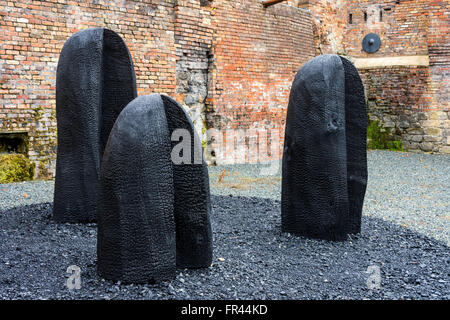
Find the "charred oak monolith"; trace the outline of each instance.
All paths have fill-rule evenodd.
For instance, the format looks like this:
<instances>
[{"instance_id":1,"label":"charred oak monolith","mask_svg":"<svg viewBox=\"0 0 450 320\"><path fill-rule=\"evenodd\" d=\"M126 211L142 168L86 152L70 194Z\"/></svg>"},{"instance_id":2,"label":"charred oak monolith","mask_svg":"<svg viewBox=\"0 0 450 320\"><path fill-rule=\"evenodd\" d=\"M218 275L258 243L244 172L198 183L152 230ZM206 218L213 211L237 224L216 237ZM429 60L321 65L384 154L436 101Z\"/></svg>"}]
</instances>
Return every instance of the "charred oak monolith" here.
<instances>
[{"instance_id":1,"label":"charred oak monolith","mask_svg":"<svg viewBox=\"0 0 450 320\"><path fill-rule=\"evenodd\" d=\"M282 231L309 237L331 240L345 240L348 234L360 232L362 207L367 181L366 137L367 123L366 109L362 82L357 71L349 61L336 55L322 55L307 62L297 73L292 86L287 114L282 169Z\"/></svg>"},{"instance_id":2,"label":"charred oak monolith","mask_svg":"<svg viewBox=\"0 0 450 320\"><path fill-rule=\"evenodd\" d=\"M98 271L101 276L110 280L134 283L145 283L172 279L175 275L176 267L176 248L175 225L173 212L174 202L173 172L170 155L171 145L164 107L162 99L157 95L139 97L129 103L119 116L111 132L103 157L101 172L98 211L98 241L97 245Z\"/></svg>"},{"instance_id":3,"label":"charred oak monolith","mask_svg":"<svg viewBox=\"0 0 450 320\"><path fill-rule=\"evenodd\" d=\"M118 115L127 104L136 97L136 85L134 69L130 54L123 40L113 31L101 28L95 28L80 31L67 40L60 55L57 69L56 90L56 108L58 140L54 200L53 218L58 222L82 223L95 221L101 158L111 129Z\"/></svg>"},{"instance_id":4,"label":"charred oak monolith","mask_svg":"<svg viewBox=\"0 0 450 320\"><path fill-rule=\"evenodd\" d=\"M210 200L208 171L199 145L194 143L197 138L192 122L181 106L171 98L159 95L137 97L123 110L112 129L102 162L98 211L98 237L97 250L99 275L107 279L135 283L142 283L166 280L175 277L176 267L185 268L198 268L211 266L212 258L212 235L210 221ZM172 153L179 140L171 141L172 134L179 129L192 138L182 152L189 152L192 160L185 163L174 163ZM200 148L200 158L195 162L194 156L196 148Z\"/></svg>"}]
</instances>

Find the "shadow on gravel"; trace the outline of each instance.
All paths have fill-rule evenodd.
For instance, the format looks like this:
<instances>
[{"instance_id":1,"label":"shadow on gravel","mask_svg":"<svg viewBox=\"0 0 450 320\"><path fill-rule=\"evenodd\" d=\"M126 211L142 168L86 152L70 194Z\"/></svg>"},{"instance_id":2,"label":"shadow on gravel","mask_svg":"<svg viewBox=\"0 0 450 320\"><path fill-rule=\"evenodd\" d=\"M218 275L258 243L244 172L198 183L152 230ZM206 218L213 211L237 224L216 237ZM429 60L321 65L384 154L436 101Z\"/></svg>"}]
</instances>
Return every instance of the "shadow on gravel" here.
<instances>
[{"instance_id":1,"label":"shadow on gravel","mask_svg":"<svg viewBox=\"0 0 450 320\"><path fill-rule=\"evenodd\" d=\"M126 285L104 281L96 275L96 225L58 224L51 221L52 204L48 203L19 207L0 212L0 299L39 299L43 298L64 299L364 299L450 299L449 275L450 265L449 248L443 243L382 220L363 216L362 233L343 242L331 242L294 237L280 232L280 203L269 199L223 196L212 196L213 209L212 220L214 236L214 263L209 269L179 270L177 278L171 282L157 285ZM81 290L67 290L66 283L69 274L65 272L71 264L81 267ZM380 289L368 290L367 279L374 273L366 273L368 266L379 267L381 278Z\"/></svg>"}]
</instances>

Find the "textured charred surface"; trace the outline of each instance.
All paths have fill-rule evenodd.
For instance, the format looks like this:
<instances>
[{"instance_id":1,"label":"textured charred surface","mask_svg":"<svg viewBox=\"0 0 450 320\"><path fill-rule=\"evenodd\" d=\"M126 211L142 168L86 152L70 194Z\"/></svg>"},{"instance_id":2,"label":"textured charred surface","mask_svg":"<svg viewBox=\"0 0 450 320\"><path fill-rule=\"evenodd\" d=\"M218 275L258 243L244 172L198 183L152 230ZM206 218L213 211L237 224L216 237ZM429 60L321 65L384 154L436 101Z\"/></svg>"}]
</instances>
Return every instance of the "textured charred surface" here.
<instances>
[{"instance_id":1,"label":"textured charred surface","mask_svg":"<svg viewBox=\"0 0 450 320\"><path fill-rule=\"evenodd\" d=\"M193 268L210 267L212 260L212 232L210 222L210 214L211 210L209 181L208 170L204 160L200 141L195 130L192 122L181 105L171 98L166 96L161 96L164 103L169 131L170 136L172 136L173 131L179 129L183 129L189 132L191 139L191 153L190 155L191 163L173 164L174 206L174 212L176 227L177 265L180 268ZM173 140L172 147L179 143Z\"/></svg>"},{"instance_id":2,"label":"textured charred surface","mask_svg":"<svg viewBox=\"0 0 450 320\"><path fill-rule=\"evenodd\" d=\"M367 137L367 115L363 84L358 72L352 63L346 59L340 56L345 72L345 104L347 163L347 181L349 208L348 227L348 233L359 233L361 229L361 220L363 204L367 185L367 153L366 149Z\"/></svg>"},{"instance_id":3,"label":"textured charred surface","mask_svg":"<svg viewBox=\"0 0 450 320\"><path fill-rule=\"evenodd\" d=\"M347 85L344 65L338 55L323 55L311 60L300 69L293 82L287 114L282 180L282 231L312 237L334 240L344 240L349 232L359 232L363 193L360 189L360 185L363 181L363 174L366 170L365 145L362 141L366 119L361 120L365 111L359 103L362 85L357 83L353 88L355 74L349 73ZM352 113L354 107L356 114L346 119L346 110ZM353 97L346 98L346 91L357 92ZM350 162L347 161L347 156L350 152ZM347 134L347 127L351 128ZM349 142L350 148L346 147Z\"/></svg>"},{"instance_id":4,"label":"textured charred surface","mask_svg":"<svg viewBox=\"0 0 450 320\"><path fill-rule=\"evenodd\" d=\"M127 47L123 40L114 32L104 28L103 50L102 89L102 104L101 141L102 151L105 147L111 130L117 118L126 105L137 96L136 87L136 80L133 63Z\"/></svg>"},{"instance_id":5,"label":"textured charred surface","mask_svg":"<svg viewBox=\"0 0 450 320\"><path fill-rule=\"evenodd\" d=\"M99 274L106 279L135 283L142 283L166 280L175 277L176 263L176 241L173 211L174 205L173 173L170 155L171 145L163 101L159 95L139 97L127 105L118 118L111 132L105 151L102 163L98 212L98 238L97 249Z\"/></svg>"},{"instance_id":6,"label":"textured charred surface","mask_svg":"<svg viewBox=\"0 0 450 320\"><path fill-rule=\"evenodd\" d=\"M86 222L94 220L97 195L97 183L101 157L98 131L100 122L101 72L102 45L103 33L102 29L94 29L80 32L74 35L65 43L59 59L56 84L56 93L58 141L53 217L57 222Z\"/></svg>"},{"instance_id":7,"label":"textured charred surface","mask_svg":"<svg viewBox=\"0 0 450 320\"><path fill-rule=\"evenodd\" d=\"M95 221L95 215L100 164L103 151L110 129L121 110L136 96L136 90L134 70L128 49L120 37L112 31L98 28L78 32L65 43L59 59L56 84L56 101L58 136L58 141L53 218L59 222L68 222L79 223Z\"/></svg>"}]
</instances>

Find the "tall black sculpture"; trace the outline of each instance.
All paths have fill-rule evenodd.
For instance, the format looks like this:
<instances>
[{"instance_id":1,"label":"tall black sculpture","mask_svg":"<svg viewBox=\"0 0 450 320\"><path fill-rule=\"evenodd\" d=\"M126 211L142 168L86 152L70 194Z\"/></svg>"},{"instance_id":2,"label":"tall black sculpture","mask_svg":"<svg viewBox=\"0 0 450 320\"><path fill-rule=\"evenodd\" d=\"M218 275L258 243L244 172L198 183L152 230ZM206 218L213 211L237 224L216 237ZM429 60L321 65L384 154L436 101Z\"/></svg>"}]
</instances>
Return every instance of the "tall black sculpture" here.
<instances>
[{"instance_id":1,"label":"tall black sculpture","mask_svg":"<svg viewBox=\"0 0 450 320\"><path fill-rule=\"evenodd\" d=\"M363 84L356 69L347 59L334 55L323 55L308 61L297 73L292 86L287 114L282 169L282 230L294 234L331 240L345 240L348 234L360 232L362 207L367 183L366 136L367 123Z\"/></svg>"},{"instance_id":2,"label":"tall black sculpture","mask_svg":"<svg viewBox=\"0 0 450 320\"><path fill-rule=\"evenodd\" d=\"M64 46L60 55L57 72L56 89L56 104L58 140L53 217L58 222L82 223L95 221L96 209L101 158L111 129L118 115L127 104L136 97L136 85L134 69L130 54L123 40L113 31L101 28L95 28L78 32L68 39Z\"/></svg>"},{"instance_id":3,"label":"tall black sculpture","mask_svg":"<svg viewBox=\"0 0 450 320\"><path fill-rule=\"evenodd\" d=\"M181 106L169 97L157 95L137 97L123 110L112 129L102 162L98 211L98 236L97 249L99 274L106 279L135 283L142 283L166 280L175 277L176 266L183 268L197 268L210 266L212 259L212 235L209 217L211 208L207 167L202 157L200 164L174 164L171 157L172 147L171 136L175 129L186 129L192 136L196 134L191 121Z\"/></svg>"}]
</instances>

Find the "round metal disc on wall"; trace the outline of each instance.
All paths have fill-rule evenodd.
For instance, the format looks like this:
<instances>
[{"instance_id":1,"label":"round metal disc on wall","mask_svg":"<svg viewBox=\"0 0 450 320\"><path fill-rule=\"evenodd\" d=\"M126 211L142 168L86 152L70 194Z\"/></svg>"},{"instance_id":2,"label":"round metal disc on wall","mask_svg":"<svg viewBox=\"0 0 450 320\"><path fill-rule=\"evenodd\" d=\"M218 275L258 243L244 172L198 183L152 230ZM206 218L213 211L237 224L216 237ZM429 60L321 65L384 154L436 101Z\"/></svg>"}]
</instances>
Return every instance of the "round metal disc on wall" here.
<instances>
[{"instance_id":1,"label":"round metal disc on wall","mask_svg":"<svg viewBox=\"0 0 450 320\"><path fill-rule=\"evenodd\" d=\"M377 34L371 33L367 35L366 35L363 40L362 43L363 50L368 53L374 53L378 51L381 45L381 41L379 36Z\"/></svg>"}]
</instances>

